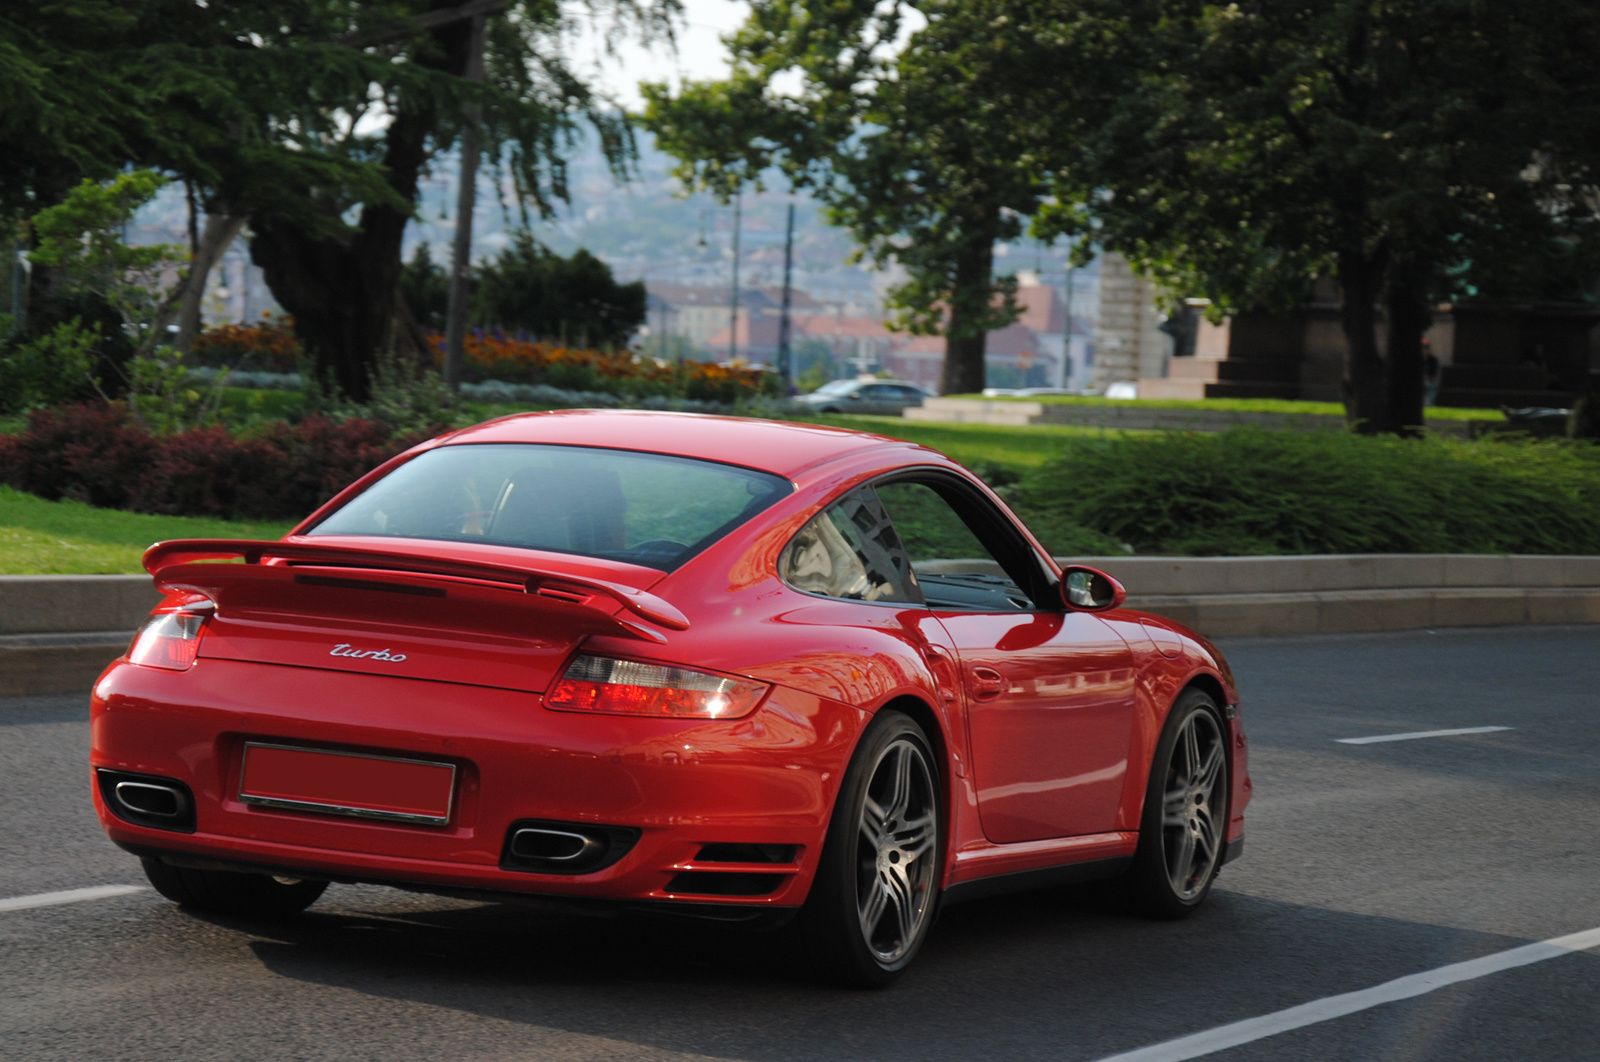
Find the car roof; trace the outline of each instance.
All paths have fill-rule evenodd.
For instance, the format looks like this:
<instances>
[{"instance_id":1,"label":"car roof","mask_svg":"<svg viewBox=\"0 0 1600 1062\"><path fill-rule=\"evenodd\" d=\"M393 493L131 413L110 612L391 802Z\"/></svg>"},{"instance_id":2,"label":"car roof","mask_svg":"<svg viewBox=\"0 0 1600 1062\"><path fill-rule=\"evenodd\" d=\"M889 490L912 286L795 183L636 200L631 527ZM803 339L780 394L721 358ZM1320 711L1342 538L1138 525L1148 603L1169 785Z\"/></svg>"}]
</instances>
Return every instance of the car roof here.
<instances>
[{"instance_id":1,"label":"car roof","mask_svg":"<svg viewBox=\"0 0 1600 1062\"><path fill-rule=\"evenodd\" d=\"M856 430L739 417L638 410L563 410L507 416L455 432L438 440L445 445L472 443L531 443L601 447L670 454L743 466L791 478L807 468L837 458L874 449L901 449L927 455L934 451L903 441Z\"/></svg>"}]
</instances>

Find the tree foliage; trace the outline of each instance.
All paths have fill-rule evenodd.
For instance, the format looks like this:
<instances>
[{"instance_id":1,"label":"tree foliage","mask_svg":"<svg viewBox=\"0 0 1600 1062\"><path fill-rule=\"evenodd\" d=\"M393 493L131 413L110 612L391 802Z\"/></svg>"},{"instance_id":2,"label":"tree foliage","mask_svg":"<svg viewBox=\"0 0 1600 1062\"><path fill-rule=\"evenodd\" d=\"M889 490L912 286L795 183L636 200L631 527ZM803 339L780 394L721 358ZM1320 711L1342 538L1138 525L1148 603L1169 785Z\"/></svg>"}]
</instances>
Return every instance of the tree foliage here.
<instances>
[{"instance_id":1,"label":"tree foliage","mask_svg":"<svg viewBox=\"0 0 1600 1062\"><path fill-rule=\"evenodd\" d=\"M189 0L44 0L0 15L0 203L50 206L83 177L105 178L130 162L176 173L193 183L207 212L251 218L252 254L280 303L294 315L301 342L344 393L365 398L375 353L415 339L396 303L401 234L414 209L420 176L457 142L468 103L480 112L491 174L515 191L520 210L546 214L568 196L565 160L591 130L619 172L634 152L627 119L566 62L564 43L580 18L604 20L615 32L667 33L677 0L594 0L576 10L545 0L510 0L490 19L485 80L465 80L469 23L441 0L239 0L201 5Z\"/></svg>"},{"instance_id":2,"label":"tree foliage","mask_svg":"<svg viewBox=\"0 0 1600 1062\"><path fill-rule=\"evenodd\" d=\"M1317 274L1333 274L1343 289L1343 323L1350 349L1345 396L1352 418L1369 430L1418 431L1422 423L1422 339L1437 301L1467 295L1495 298L1580 298L1597 256L1594 142L1600 49L1600 10L1573 0L1250 0L1223 5L1183 0L1074 0L1015 30L1033 40L1048 40L1078 76L1044 85L1029 100L1041 137L1067 149L1055 160L1057 201L1039 221L1041 234L1086 233L1124 252L1160 279L1228 309L1284 308L1300 300Z\"/></svg>"},{"instance_id":3,"label":"tree foliage","mask_svg":"<svg viewBox=\"0 0 1600 1062\"><path fill-rule=\"evenodd\" d=\"M538 338L584 347L623 348L646 317L646 291L643 280L619 285L609 266L581 247L566 258L551 251L522 231L497 259L486 263L475 272L474 316L481 326L526 332Z\"/></svg>"},{"instance_id":4,"label":"tree foliage","mask_svg":"<svg viewBox=\"0 0 1600 1062\"><path fill-rule=\"evenodd\" d=\"M947 336L944 391L971 391L984 386L984 334L1015 319L1014 278L993 276L993 244L1021 235L1023 217L1034 212L1045 193L1045 143L1021 118L1031 85L1015 76L1018 69L1034 69L1039 47L1021 36L998 32L1012 13L1006 0L924 0L912 3L825 3L820 0L757 0L746 25L729 40L733 70L725 81L686 83L675 96L665 85L646 85L646 122L660 146L679 159L682 179L726 196L776 166L794 186L811 190L828 206L832 220L851 229L865 254L880 265L897 261L910 276L890 294L902 328Z\"/></svg>"},{"instance_id":5,"label":"tree foliage","mask_svg":"<svg viewBox=\"0 0 1600 1062\"><path fill-rule=\"evenodd\" d=\"M581 247L568 257L556 254L522 230L501 254L476 266L472 274L470 323L475 327L525 333L538 339L583 347L623 348L646 318L646 293L644 282L618 283L608 265ZM421 245L403 269L400 289L421 325L434 331L443 331L449 286L448 270L434 262L427 245Z\"/></svg>"}]
</instances>

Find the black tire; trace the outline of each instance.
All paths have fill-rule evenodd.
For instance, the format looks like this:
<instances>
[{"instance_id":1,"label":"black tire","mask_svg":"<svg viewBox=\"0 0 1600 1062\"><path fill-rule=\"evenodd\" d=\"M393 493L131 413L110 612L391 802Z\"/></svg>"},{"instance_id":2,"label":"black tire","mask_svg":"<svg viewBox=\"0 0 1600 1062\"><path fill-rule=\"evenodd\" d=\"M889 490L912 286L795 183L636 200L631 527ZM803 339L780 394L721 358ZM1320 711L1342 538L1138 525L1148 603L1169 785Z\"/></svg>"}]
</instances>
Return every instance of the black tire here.
<instances>
[{"instance_id":1,"label":"black tire","mask_svg":"<svg viewBox=\"0 0 1600 1062\"><path fill-rule=\"evenodd\" d=\"M286 883L268 875L205 870L170 865L158 859L146 857L141 860L145 874L152 885L162 896L184 907L211 913L257 918L281 918L298 914L320 898L329 883L321 881L298 881Z\"/></svg>"},{"instance_id":2,"label":"black tire","mask_svg":"<svg viewBox=\"0 0 1600 1062\"><path fill-rule=\"evenodd\" d=\"M871 721L846 772L832 816L817 874L795 927L816 974L826 980L849 987L882 988L893 982L918 953L936 916L943 854L943 815L939 764L922 729L908 715L883 709ZM904 787L903 798L896 787L898 778Z\"/></svg>"},{"instance_id":3,"label":"black tire","mask_svg":"<svg viewBox=\"0 0 1600 1062\"><path fill-rule=\"evenodd\" d=\"M1230 760L1226 725L1213 699L1202 690L1191 688L1180 695L1172 708L1155 751L1142 814L1139 843L1131 867L1116 884L1119 897L1136 913L1167 920L1188 917L1204 902L1223 863L1229 812Z\"/></svg>"}]
</instances>

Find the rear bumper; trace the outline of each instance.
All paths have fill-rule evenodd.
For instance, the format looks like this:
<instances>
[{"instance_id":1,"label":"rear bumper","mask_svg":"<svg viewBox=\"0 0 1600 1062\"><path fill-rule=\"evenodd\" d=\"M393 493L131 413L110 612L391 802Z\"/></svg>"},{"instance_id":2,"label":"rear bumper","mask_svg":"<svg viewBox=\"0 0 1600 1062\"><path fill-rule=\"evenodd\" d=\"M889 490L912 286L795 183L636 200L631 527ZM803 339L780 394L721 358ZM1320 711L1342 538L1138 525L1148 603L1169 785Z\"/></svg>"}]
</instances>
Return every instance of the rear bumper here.
<instances>
[{"instance_id":1,"label":"rear bumper","mask_svg":"<svg viewBox=\"0 0 1600 1062\"><path fill-rule=\"evenodd\" d=\"M383 882L439 892L514 894L567 900L774 909L798 906L808 891L838 783L866 716L847 706L777 687L749 718L728 721L648 719L546 711L536 694L383 676L204 659L188 672L166 672L125 664L112 665L96 685L92 705L91 766L179 780L194 793L194 832L155 829L119 818L95 786L94 803L108 836L126 849L175 861L271 869L307 877ZM241 760L246 740L450 761L457 766L455 807L446 826L409 825L247 805L238 799ZM617 863L589 874L545 874L501 866L510 825L531 818L637 829L640 839ZM793 858L781 864L705 863L699 853L709 844L791 846ZM739 874L743 891L771 887L754 895L721 893Z\"/></svg>"}]
</instances>

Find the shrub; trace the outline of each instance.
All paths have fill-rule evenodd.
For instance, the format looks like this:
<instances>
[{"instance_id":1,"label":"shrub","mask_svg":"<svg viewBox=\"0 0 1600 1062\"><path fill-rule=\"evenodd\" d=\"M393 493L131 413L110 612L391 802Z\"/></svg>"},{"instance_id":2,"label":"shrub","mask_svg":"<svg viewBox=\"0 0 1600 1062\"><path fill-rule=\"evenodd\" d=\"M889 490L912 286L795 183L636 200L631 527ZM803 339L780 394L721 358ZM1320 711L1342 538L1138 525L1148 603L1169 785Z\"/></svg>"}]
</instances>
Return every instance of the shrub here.
<instances>
[{"instance_id":1,"label":"shrub","mask_svg":"<svg viewBox=\"0 0 1600 1062\"><path fill-rule=\"evenodd\" d=\"M93 395L95 386L96 352L100 337L99 325L86 326L75 316L33 340L15 344L8 350L0 349L0 412L10 412L87 398Z\"/></svg>"},{"instance_id":2,"label":"shrub","mask_svg":"<svg viewBox=\"0 0 1600 1062\"><path fill-rule=\"evenodd\" d=\"M1438 437L1414 440L1333 433L1301 433L1240 429L1215 434L1160 433L1147 436L1084 437L1065 440L1062 453L1025 475L1011 492L1019 511L1047 539L1052 524L1085 526L1132 545L1139 552L1199 555L1342 553L1600 553L1600 447L1561 440L1539 441L1504 437L1469 442Z\"/></svg>"},{"instance_id":3,"label":"shrub","mask_svg":"<svg viewBox=\"0 0 1600 1062\"><path fill-rule=\"evenodd\" d=\"M152 435L133 422L124 406L96 403L33 412L24 433L0 437L0 482L51 500L66 497L99 506L162 514L244 519L280 519L304 516L360 475L426 437L425 432L397 436L385 425L357 419L335 422L315 414L297 425L276 423L260 434L238 438L220 427L197 428L164 436Z\"/></svg>"},{"instance_id":4,"label":"shrub","mask_svg":"<svg viewBox=\"0 0 1600 1062\"><path fill-rule=\"evenodd\" d=\"M0 453L0 475L9 486L52 500L64 497L107 508L126 508L130 489L151 459L157 440L132 422L125 407L104 403L89 403L31 412L25 432L8 438L7 452Z\"/></svg>"}]
</instances>

